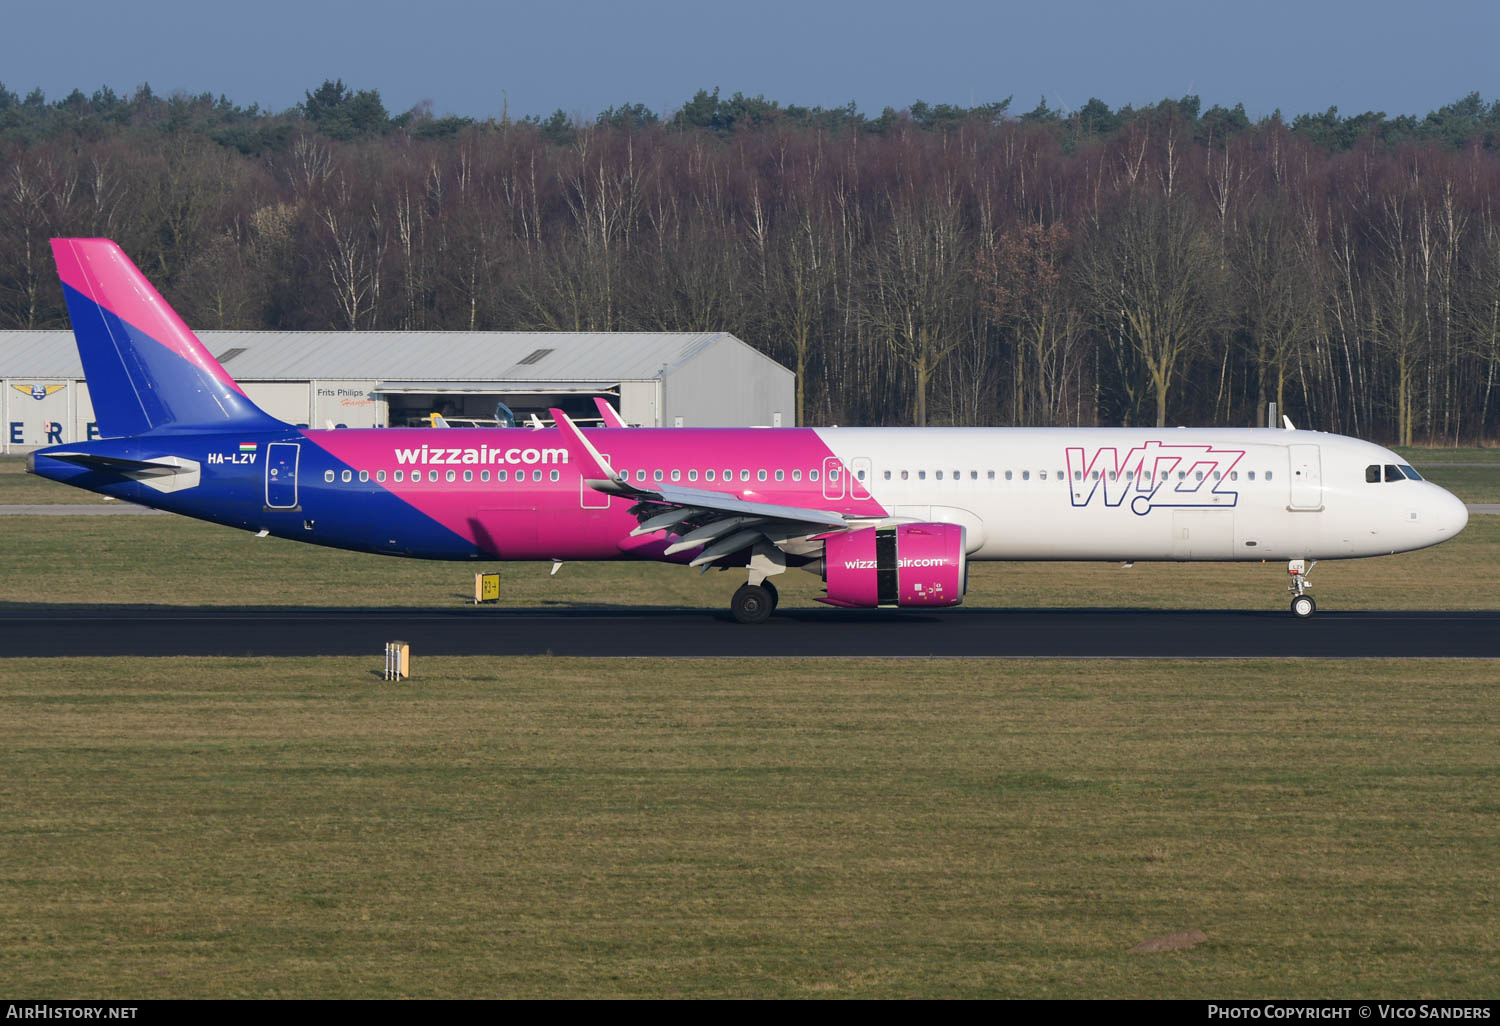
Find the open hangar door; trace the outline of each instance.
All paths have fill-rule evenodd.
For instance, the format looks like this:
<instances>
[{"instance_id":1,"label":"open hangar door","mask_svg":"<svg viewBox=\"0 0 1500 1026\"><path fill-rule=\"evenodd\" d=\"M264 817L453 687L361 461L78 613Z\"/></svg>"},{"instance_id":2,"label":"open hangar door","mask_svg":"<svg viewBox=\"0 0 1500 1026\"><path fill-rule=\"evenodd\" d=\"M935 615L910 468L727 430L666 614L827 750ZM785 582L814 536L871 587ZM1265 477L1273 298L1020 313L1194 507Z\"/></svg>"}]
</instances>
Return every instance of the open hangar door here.
<instances>
[{"instance_id":1,"label":"open hangar door","mask_svg":"<svg viewBox=\"0 0 1500 1026\"><path fill-rule=\"evenodd\" d=\"M562 408L575 422L587 427L603 424L594 399L601 396L620 409L619 383L570 384L509 384L489 382L383 382L376 386L375 393L387 403L389 427L430 426L432 414L439 414L452 427L505 427L505 409L514 415L515 427L529 426L533 415L550 423L549 409Z\"/></svg>"}]
</instances>

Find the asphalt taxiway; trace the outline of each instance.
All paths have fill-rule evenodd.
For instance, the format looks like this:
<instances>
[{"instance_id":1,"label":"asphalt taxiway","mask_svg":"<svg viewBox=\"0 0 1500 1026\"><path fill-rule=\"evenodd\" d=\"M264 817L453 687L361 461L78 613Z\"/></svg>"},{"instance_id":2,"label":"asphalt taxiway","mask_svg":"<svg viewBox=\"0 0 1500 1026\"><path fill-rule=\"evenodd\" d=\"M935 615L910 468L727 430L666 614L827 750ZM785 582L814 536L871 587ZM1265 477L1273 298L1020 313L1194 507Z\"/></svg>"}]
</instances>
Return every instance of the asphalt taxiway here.
<instances>
[{"instance_id":1,"label":"asphalt taxiway","mask_svg":"<svg viewBox=\"0 0 1500 1026\"><path fill-rule=\"evenodd\" d=\"M1365 657L1500 657L1500 611L1322 611L1301 622L1284 610L1223 612L1068 609L1042 610L963 608L943 612L788 609L756 627L736 624L724 610L682 609L468 607L453 610L13 606L0 609L0 653L6 656L148 656L181 655L268 656L368 655L379 659L387 640L409 641L414 655L725 657L1140 657L1144 658Z\"/></svg>"}]
</instances>

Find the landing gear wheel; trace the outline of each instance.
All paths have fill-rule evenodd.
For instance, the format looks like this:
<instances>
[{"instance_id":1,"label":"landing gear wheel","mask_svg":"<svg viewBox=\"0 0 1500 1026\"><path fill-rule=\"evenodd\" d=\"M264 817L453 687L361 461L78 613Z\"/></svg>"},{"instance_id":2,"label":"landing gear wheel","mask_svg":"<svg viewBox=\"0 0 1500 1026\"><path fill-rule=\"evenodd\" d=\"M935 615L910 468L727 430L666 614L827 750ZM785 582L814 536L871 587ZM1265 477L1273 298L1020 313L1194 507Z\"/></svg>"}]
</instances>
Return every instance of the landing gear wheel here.
<instances>
[{"instance_id":1,"label":"landing gear wheel","mask_svg":"<svg viewBox=\"0 0 1500 1026\"><path fill-rule=\"evenodd\" d=\"M761 586L769 593L773 613L779 605L779 593L775 586L768 580L763 582Z\"/></svg>"},{"instance_id":2,"label":"landing gear wheel","mask_svg":"<svg viewBox=\"0 0 1500 1026\"><path fill-rule=\"evenodd\" d=\"M770 616L774 606L772 594L765 586L744 584L734 593L731 604L731 611L737 621L744 624L762 623Z\"/></svg>"},{"instance_id":3,"label":"landing gear wheel","mask_svg":"<svg viewBox=\"0 0 1500 1026\"><path fill-rule=\"evenodd\" d=\"M1292 614L1299 619L1305 619L1312 616L1316 609L1316 604L1312 597L1307 595L1299 595L1292 600L1290 607Z\"/></svg>"}]
</instances>

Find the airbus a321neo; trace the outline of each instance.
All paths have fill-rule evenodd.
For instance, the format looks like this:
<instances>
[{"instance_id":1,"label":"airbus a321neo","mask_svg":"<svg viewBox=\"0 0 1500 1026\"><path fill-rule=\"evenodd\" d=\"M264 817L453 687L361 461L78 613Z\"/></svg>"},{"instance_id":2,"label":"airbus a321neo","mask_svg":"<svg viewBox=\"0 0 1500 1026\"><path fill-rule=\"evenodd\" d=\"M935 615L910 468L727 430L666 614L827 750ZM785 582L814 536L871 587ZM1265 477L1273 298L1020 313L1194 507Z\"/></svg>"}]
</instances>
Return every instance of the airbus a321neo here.
<instances>
[{"instance_id":1,"label":"airbus a321neo","mask_svg":"<svg viewBox=\"0 0 1500 1026\"><path fill-rule=\"evenodd\" d=\"M34 473L109 496L253 532L365 552L440 560L653 560L747 571L731 603L740 622L762 622L777 606L774 578L792 567L813 572L826 583L825 603L846 607L948 607L964 600L969 560L1288 561L1292 614L1305 618L1315 611L1305 572L1317 560L1380 555L1422 548L1455 536L1468 522L1465 505L1383 447L1353 438L1297 429L929 429L628 429L601 398L606 427L582 431L562 410L551 411L555 426L535 429L298 429L259 410L113 241L58 238L53 248L102 439L35 450L27 462Z\"/></svg>"}]
</instances>

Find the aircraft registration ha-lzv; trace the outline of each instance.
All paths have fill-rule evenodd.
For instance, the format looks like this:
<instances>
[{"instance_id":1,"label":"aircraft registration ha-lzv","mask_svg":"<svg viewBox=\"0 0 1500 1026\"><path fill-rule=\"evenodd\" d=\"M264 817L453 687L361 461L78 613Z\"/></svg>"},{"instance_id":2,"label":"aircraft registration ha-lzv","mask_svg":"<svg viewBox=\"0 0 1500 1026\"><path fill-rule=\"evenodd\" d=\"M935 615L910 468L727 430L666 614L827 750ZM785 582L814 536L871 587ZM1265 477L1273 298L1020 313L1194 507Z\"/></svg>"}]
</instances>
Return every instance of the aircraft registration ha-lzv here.
<instances>
[{"instance_id":1,"label":"aircraft registration ha-lzv","mask_svg":"<svg viewBox=\"0 0 1500 1026\"><path fill-rule=\"evenodd\" d=\"M1284 429L758 428L628 428L601 398L606 427L582 430L560 409L549 429L298 429L259 410L113 241L57 238L53 248L102 439L35 450L27 460L35 474L125 500L262 534L371 553L441 560L650 560L746 571L730 607L740 622L763 622L777 606L774 578L789 569L811 570L826 582L825 602L842 607L949 607L964 600L969 560L1287 561L1294 616L1314 613L1305 573L1316 560L1382 555L1427 547L1453 537L1468 523L1465 505L1379 445L1340 435Z\"/></svg>"}]
</instances>

